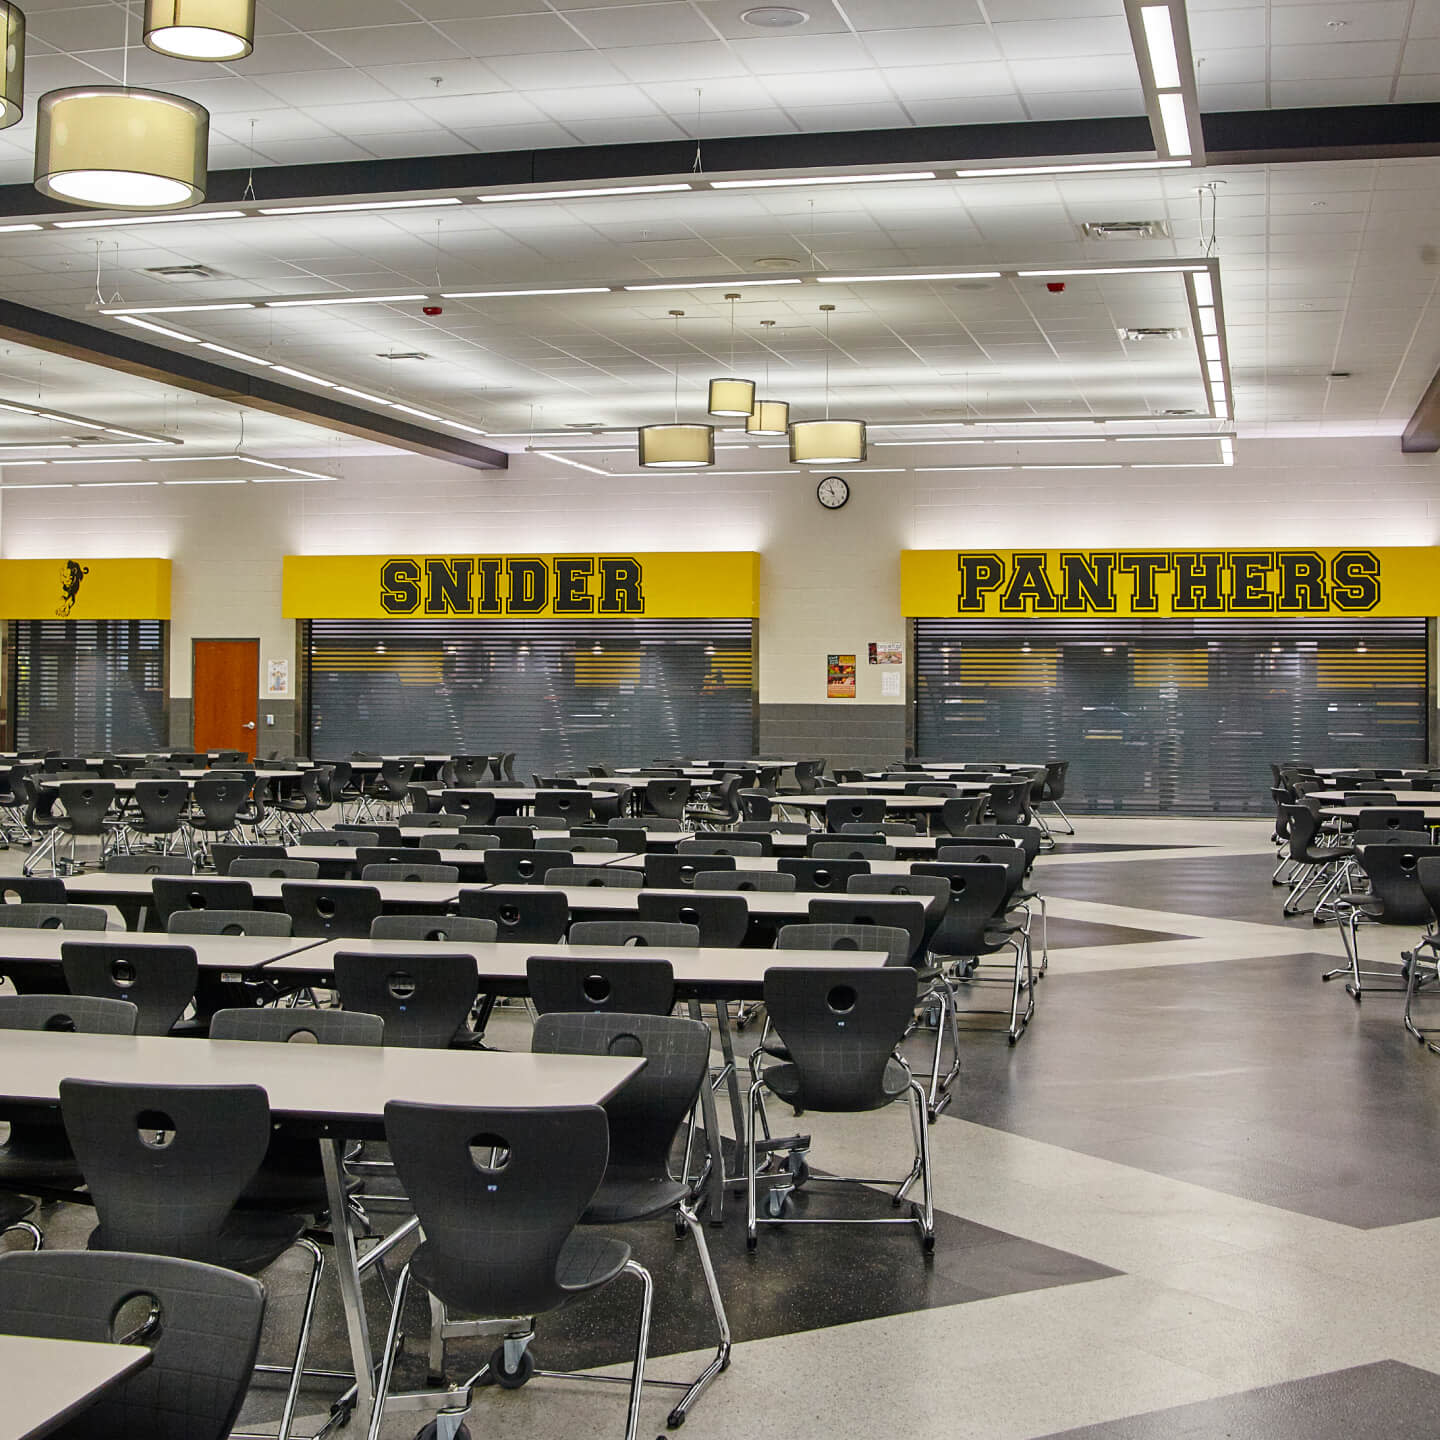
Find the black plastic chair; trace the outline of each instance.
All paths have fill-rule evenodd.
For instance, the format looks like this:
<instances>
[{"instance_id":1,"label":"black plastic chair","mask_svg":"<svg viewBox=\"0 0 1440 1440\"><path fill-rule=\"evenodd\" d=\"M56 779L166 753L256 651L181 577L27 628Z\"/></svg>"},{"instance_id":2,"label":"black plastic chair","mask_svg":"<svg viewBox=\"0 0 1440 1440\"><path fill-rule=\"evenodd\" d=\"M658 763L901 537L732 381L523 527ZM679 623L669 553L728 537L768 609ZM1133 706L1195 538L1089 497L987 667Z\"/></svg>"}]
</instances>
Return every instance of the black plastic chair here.
<instances>
[{"instance_id":1,"label":"black plastic chair","mask_svg":"<svg viewBox=\"0 0 1440 1440\"><path fill-rule=\"evenodd\" d=\"M718 855L759 857L767 853L773 853L773 843L768 835L763 837L738 837L726 835L700 837L682 842L677 848L677 855Z\"/></svg>"},{"instance_id":2,"label":"black plastic chair","mask_svg":"<svg viewBox=\"0 0 1440 1440\"><path fill-rule=\"evenodd\" d=\"M531 1003L539 1016L554 1012L606 1012L614 1014L668 1016L675 1006L675 980L670 961L608 956L603 958L531 956L526 960L527 980Z\"/></svg>"},{"instance_id":3,"label":"black plastic chair","mask_svg":"<svg viewBox=\"0 0 1440 1440\"><path fill-rule=\"evenodd\" d=\"M570 853L551 850L489 848L484 853L485 876L491 883L504 885L543 884L547 870L570 867Z\"/></svg>"},{"instance_id":4,"label":"black plastic chair","mask_svg":"<svg viewBox=\"0 0 1440 1440\"><path fill-rule=\"evenodd\" d=\"M640 920L692 925L698 929L700 946L735 948L743 945L749 930L750 916L748 904L741 894L705 894L673 895L642 892L637 898L637 915Z\"/></svg>"},{"instance_id":5,"label":"black plastic chair","mask_svg":"<svg viewBox=\"0 0 1440 1440\"><path fill-rule=\"evenodd\" d=\"M695 924L637 920L580 921L571 926L569 944L576 946L609 946L689 948L699 947L700 941L699 929Z\"/></svg>"},{"instance_id":6,"label":"black plastic chair","mask_svg":"<svg viewBox=\"0 0 1440 1440\"><path fill-rule=\"evenodd\" d=\"M321 846L338 848L343 847L359 848L364 846L379 845L381 835L375 830L336 829L307 832L303 840L307 847ZM284 852L284 847L274 847Z\"/></svg>"},{"instance_id":7,"label":"black plastic chair","mask_svg":"<svg viewBox=\"0 0 1440 1440\"><path fill-rule=\"evenodd\" d=\"M491 921L496 925L499 940L503 942L558 943L564 939L569 922L569 904L564 891L538 886L520 887L462 888L458 891L458 914Z\"/></svg>"},{"instance_id":8,"label":"black plastic chair","mask_svg":"<svg viewBox=\"0 0 1440 1440\"><path fill-rule=\"evenodd\" d=\"M420 941L444 941L487 944L495 943L498 937L498 929L494 921L465 916L412 914L408 915L380 915L371 924L370 938L377 940Z\"/></svg>"},{"instance_id":9,"label":"black plastic chair","mask_svg":"<svg viewBox=\"0 0 1440 1440\"><path fill-rule=\"evenodd\" d=\"M644 828L635 826L633 822L621 825L607 823L603 825L573 826L570 832L571 839L582 839L613 840L617 851L628 853L644 853L647 843L647 836Z\"/></svg>"},{"instance_id":10,"label":"black plastic chair","mask_svg":"<svg viewBox=\"0 0 1440 1440\"><path fill-rule=\"evenodd\" d=\"M1031 783L1028 778L991 783L988 787L989 802L988 809L995 823L1006 825L1028 824L1030 817L1030 801Z\"/></svg>"},{"instance_id":11,"label":"black plastic chair","mask_svg":"<svg viewBox=\"0 0 1440 1440\"><path fill-rule=\"evenodd\" d=\"M154 1036L171 1035L194 998L198 981L198 966L194 948L158 942L153 945L112 944L101 941L66 941L61 944L62 969L67 987L72 995L129 1001L139 1011L135 1034Z\"/></svg>"},{"instance_id":12,"label":"black plastic chair","mask_svg":"<svg viewBox=\"0 0 1440 1440\"><path fill-rule=\"evenodd\" d=\"M1362 921L1432 930L1436 917L1420 880L1419 865L1422 860L1440 859L1440 846L1425 843L1383 844L1357 844L1354 859L1369 885L1369 891L1349 891L1335 895L1331 901L1346 949L1347 963L1322 973L1322 979L1327 981L1341 974L1350 976L1345 989L1358 1001L1366 991L1409 990L1408 978L1402 969L1365 970L1360 967L1358 929ZM1365 987L1364 979L1399 981L1405 983Z\"/></svg>"},{"instance_id":13,"label":"black plastic chair","mask_svg":"<svg viewBox=\"0 0 1440 1440\"><path fill-rule=\"evenodd\" d=\"M136 874L191 875L195 872L193 863L186 855L169 855L152 852L129 854L110 854L103 864L103 871L108 874Z\"/></svg>"},{"instance_id":14,"label":"black plastic chair","mask_svg":"<svg viewBox=\"0 0 1440 1440\"><path fill-rule=\"evenodd\" d=\"M442 812L454 816L458 816L474 823L486 824L495 819L498 808L497 798L493 793L468 791L455 789L442 791L440 803Z\"/></svg>"},{"instance_id":15,"label":"black plastic chair","mask_svg":"<svg viewBox=\"0 0 1440 1440\"><path fill-rule=\"evenodd\" d=\"M273 911L206 909L172 912L165 928L169 935L242 936L257 936L288 939L292 934L292 921L288 914Z\"/></svg>"},{"instance_id":16,"label":"black plastic chair","mask_svg":"<svg viewBox=\"0 0 1440 1440\"><path fill-rule=\"evenodd\" d=\"M621 847L615 835L587 836L572 831L566 834L556 835L535 834L533 848L562 850L572 853L618 853ZM638 851L644 851L642 831L642 842Z\"/></svg>"},{"instance_id":17,"label":"black plastic chair","mask_svg":"<svg viewBox=\"0 0 1440 1440\"><path fill-rule=\"evenodd\" d=\"M924 948L928 950L930 940L943 920L949 902L949 882L945 877L912 873L908 875L854 875L847 881L846 894L853 896L871 895L921 899L925 906Z\"/></svg>"},{"instance_id":18,"label":"black plastic chair","mask_svg":"<svg viewBox=\"0 0 1440 1440\"><path fill-rule=\"evenodd\" d=\"M320 867L318 862L285 858L264 858L242 857L233 860L227 873L229 878L240 879L260 878L310 880L318 878Z\"/></svg>"},{"instance_id":19,"label":"black plastic chair","mask_svg":"<svg viewBox=\"0 0 1440 1440\"><path fill-rule=\"evenodd\" d=\"M237 845L218 842L210 846L210 857L217 876L224 877L228 875L230 866L236 859L288 859L286 848L281 845ZM313 836L320 832L308 832L306 838L306 844L313 843Z\"/></svg>"},{"instance_id":20,"label":"black plastic chair","mask_svg":"<svg viewBox=\"0 0 1440 1440\"><path fill-rule=\"evenodd\" d=\"M870 873L869 861L856 859L836 859L832 860L792 857L782 857L777 860L777 873L794 876L799 891L810 891L844 893L849 878L853 875Z\"/></svg>"},{"instance_id":21,"label":"black plastic chair","mask_svg":"<svg viewBox=\"0 0 1440 1440\"><path fill-rule=\"evenodd\" d=\"M187 856L190 852L190 839L185 820L190 798L189 786L182 780L137 780L133 791L134 811L127 814L126 827L137 836L148 841L163 841L166 851L176 839L184 846Z\"/></svg>"},{"instance_id":22,"label":"black plastic chair","mask_svg":"<svg viewBox=\"0 0 1440 1440\"><path fill-rule=\"evenodd\" d=\"M549 886L560 887L641 889L646 881L643 872L633 868L620 868L598 865L562 866L549 868L544 875L544 883Z\"/></svg>"},{"instance_id":23,"label":"black plastic chair","mask_svg":"<svg viewBox=\"0 0 1440 1440\"><path fill-rule=\"evenodd\" d=\"M340 951L334 957L334 977L343 1009L381 1016L385 1024L384 1044L409 1048L473 1048L479 1039L466 1025L478 997L478 974L474 957L459 952L417 952L404 955L374 955Z\"/></svg>"},{"instance_id":24,"label":"black plastic chair","mask_svg":"<svg viewBox=\"0 0 1440 1440\"><path fill-rule=\"evenodd\" d=\"M1393 807L1364 807L1354 819L1354 829L1359 830L1389 830L1413 832L1423 834L1427 831L1426 817L1422 808L1397 806Z\"/></svg>"},{"instance_id":25,"label":"black plastic chair","mask_svg":"<svg viewBox=\"0 0 1440 1440\"><path fill-rule=\"evenodd\" d=\"M60 1251L0 1255L0 1331L9 1334L98 1343L125 1342L146 1345L151 1362L94 1401L85 1411L49 1434L59 1440L223 1440L230 1435L244 1401L258 1349L265 1308L265 1292L257 1281L225 1269L157 1256ZM149 1313L132 1333L116 1323L125 1307L137 1298L150 1300Z\"/></svg>"},{"instance_id":26,"label":"black plastic chair","mask_svg":"<svg viewBox=\"0 0 1440 1440\"><path fill-rule=\"evenodd\" d=\"M100 932L107 928L107 916L105 910L97 906L35 902L0 906L0 928L57 929Z\"/></svg>"},{"instance_id":27,"label":"black plastic chair","mask_svg":"<svg viewBox=\"0 0 1440 1440\"><path fill-rule=\"evenodd\" d=\"M68 894L63 881L57 877L0 876L0 904L8 905L27 902L65 905L68 901Z\"/></svg>"},{"instance_id":28,"label":"black plastic chair","mask_svg":"<svg viewBox=\"0 0 1440 1440\"><path fill-rule=\"evenodd\" d=\"M178 910L220 909L225 910L248 909L254 907L253 889L247 880L198 877L191 879L175 877L157 876L152 883L154 918L161 928L167 928L170 916Z\"/></svg>"},{"instance_id":29,"label":"black plastic chair","mask_svg":"<svg viewBox=\"0 0 1440 1440\"><path fill-rule=\"evenodd\" d=\"M767 1092L801 1112L857 1113L881 1109L909 1095L917 1151L909 1175L894 1189L893 1200L899 1206L917 1180L922 1186L922 1200L912 1204L912 1215L846 1221L852 1224L917 1224L925 1251L934 1249L934 1213L925 1092L895 1051L909 1029L915 1003L915 980L907 965L878 968L772 968L766 972L764 993L767 1012L788 1058L761 1071L750 1087L746 1121L747 1246L756 1249L761 1220L757 1176L759 1155L787 1152L787 1163L766 1195L764 1224L798 1223L786 1215L795 1190L804 1184L892 1184L896 1182L813 1176L806 1161L811 1139L806 1135L758 1140L756 1118L763 1118L762 1097Z\"/></svg>"},{"instance_id":30,"label":"black plastic chair","mask_svg":"<svg viewBox=\"0 0 1440 1440\"><path fill-rule=\"evenodd\" d=\"M692 786L689 780L681 778L669 779L653 779L646 782L642 798L642 808L644 813L675 820L683 820L691 795Z\"/></svg>"},{"instance_id":31,"label":"black plastic chair","mask_svg":"<svg viewBox=\"0 0 1440 1440\"><path fill-rule=\"evenodd\" d=\"M592 817L593 809L592 798L588 791L576 789L539 790L535 795L532 810L533 815L558 818L570 823L587 823Z\"/></svg>"},{"instance_id":32,"label":"black plastic chair","mask_svg":"<svg viewBox=\"0 0 1440 1440\"><path fill-rule=\"evenodd\" d=\"M844 860L887 861L895 859L897 853L894 847L886 843L853 839L833 839L818 842L809 850L809 858L817 860Z\"/></svg>"},{"instance_id":33,"label":"black plastic chair","mask_svg":"<svg viewBox=\"0 0 1440 1440\"><path fill-rule=\"evenodd\" d=\"M365 865L361 870L359 879L366 882L457 883L460 876L459 867L445 864L376 863Z\"/></svg>"},{"instance_id":34,"label":"black plastic chair","mask_svg":"<svg viewBox=\"0 0 1440 1440\"><path fill-rule=\"evenodd\" d=\"M309 1295L302 1321L278 1436L290 1435L324 1257L297 1215L237 1209L237 1203L263 1163L271 1137L271 1112L265 1090L255 1085L219 1086L140 1085L66 1079L59 1084L62 1117L100 1221L87 1240L90 1251L121 1251L199 1261L254 1277L298 1244L312 1261Z\"/></svg>"},{"instance_id":35,"label":"black plastic chair","mask_svg":"<svg viewBox=\"0 0 1440 1440\"><path fill-rule=\"evenodd\" d=\"M383 912L380 892L373 886L349 883L335 884L296 881L282 883L282 905L293 921L293 935L300 937L346 938L368 938L373 920Z\"/></svg>"},{"instance_id":36,"label":"black plastic chair","mask_svg":"<svg viewBox=\"0 0 1440 1440\"><path fill-rule=\"evenodd\" d=\"M239 828L241 812L249 802L254 781L205 777L194 782L192 789L193 806L188 821L191 831L202 837L202 850L205 836L213 841L231 837L238 843L244 843Z\"/></svg>"},{"instance_id":37,"label":"black plastic chair","mask_svg":"<svg viewBox=\"0 0 1440 1440\"><path fill-rule=\"evenodd\" d=\"M729 855L678 853L648 853L643 858L645 885L652 888L692 888L698 874L708 871L734 871L736 867L735 858Z\"/></svg>"},{"instance_id":38,"label":"black plastic chair","mask_svg":"<svg viewBox=\"0 0 1440 1440\"><path fill-rule=\"evenodd\" d=\"M808 918L811 925L843 927L897 928L907 935L906 961L912 963L922 954L926 933L926 905L922 900L902 897L869 897L848 893L840 896L816 896L807 903ZM787 926L781 932L782 937L795 926ZM831 945L819 945L811 948L836 948Z\"/></svg>"},{"instance_id":39,"label":"black plastic chair","mask_svg":"<svg viewBox=\"0 0 1440 1440\"><path fill-rule=\"evenodd\" d=\"M763 790L741 790L735 793L742 821L759 822L767 822L771 819L774 809L770 795Z\"/></svg>"},{"instance_id":40,"label":"black plastic chair","mask_svg":"<svg viewBox=\"0 0 1440 1440\"><path fill-rule=\"evenodd\" d=\"M636 1440L649 1335L652 1281L623 1242L576 1228L604 1178L609 1151L607 1118L600 1106L525 1110L426 1106L392 1102L386 1106L386 1132L399 1181L411 1198L424 1238L398 1278L376 1391L377 1432L392 1384L401 1323L412 1277L447 1309L483 1317L541 1316L628 1273L641 1280L643 1294L630 1393L626 1440ZM505 1338L485 1367L491 1378L510 1389L527 1382L535 1367L527 1348L534 1330L527 1325ZM452 1390L433 1397L443 1413L453 1417L470 1408L468 1387L459 1397ZM407 1410L420 1398L406 1396Z\"/></svg>"},{"instance_id":41,"label":"black plastic chair","mask_svg":"<svg viewBox=\"0 0 1440 1440\"><path fill-rule=\"evenodd\" d=\"M1044 776L1040 784L1039 803L1049 803L1065 826L1064 833L1071 835L1076 833L1073 823L1060 805L1060 801L1064 797L1069 761L1053 761L1046 763ZM1038 819L1039 815L1038 804L1032 804Z\"/></svg>"},{"instance_id":42,"label":"black plastic chair","mask_svg":"<svg viewBox=\"0 0 1440 1440\"><path fill-rule=\"evenodd\" d=\"M778 872L739 870L700 871L696 876L693 888L697 891L761 892L788 893L796 891L797 881L795 875Z\"/></svg>"},{"instance_id":43,"label":"black plastic chair","mask_svg":"<svg viewBox=\"0 0 1440 1440\"><path fill-rule=\"evenodd\" d=\"M442 863L441 850L432 846L412 846L397 844L393 845L366 845L357 847L355 861L356 866L361 869L371 865L400 864L409 865L413 864L438 865Z\"/></svg>"},{"instance_id":44,"label":"black plastic chair","mask_svg":"<svg viewBox=\"0 0 1440 1440\"><path fill-rule=\"evenodd\" d=\"M988 795L982 794L974 796L954 796L946 800L935 818L934 829L958 837L969 826L979 823L988 804Z\"/></svg>"},{"instance_id":45,"label":"black plastic chair","mask_svg":"<svg viewBox=\"0 0 1440 1440\"><path fill-rule=\"evenodd\" d=\"M582 1225L616 1225L643 1222L674 1212L694 1240L718 1334L717 1353L692 1383L666 1382L686 1391L666 1419L670 1429L680 1426L707 1385L728 1366L731 1347L730 1329L702 1227L698 1220L696 1183L671 1178L668 1161L680 1128L699 1105L705 1110L705 1131L714 1163L719 1165L718 1130L712 1099L706 1088L711 1040L709 1027L698 1021L661 1014L542 1014L531 1037L533 1053L581 1055L631 1054L645 1057L646 1067L604 1105L610 1129L610 1154L603 1181L581 1220Z\"/></svg>"},{"instance_id":46,"label":"black plastic chair","mask_svg":"<svg viewBox=\"0 0 1440 1440\"><path fill-rule=\"evenodd\" d=\"M1037 828L1029 825L1016 823L995 823L991 824L975 824L964 827L958 837L963 842L1008 840L1018 843L1025 853L1025 872L1029 873L1040 853L1043 837Z\"/></svg>"},{"instance_id":47,"label":"black plastic chair","mask_svg":"<svg viewBox=\"0 0 1440 1440\"><path fill-rule=\"evenodd\" d=\"M883 797L844 795L828 798L825 803L825 828L829 831L838 832L843 824L852 823L878 824L886 818L886 801Z\"/></svg>"},{"instance_id":48,"label":"black plastic chair","mask_svg":"<svg viewBox=\"0 0 1440 1440\"><path fill-rule=\"evenodd\" d=\"M691 821L714 827L734 825L741 817L742 812L739 798L742 776L730 776L712 788L710 804L691 805L688 810L688 817Z\"/></svg>"}]
</instances>

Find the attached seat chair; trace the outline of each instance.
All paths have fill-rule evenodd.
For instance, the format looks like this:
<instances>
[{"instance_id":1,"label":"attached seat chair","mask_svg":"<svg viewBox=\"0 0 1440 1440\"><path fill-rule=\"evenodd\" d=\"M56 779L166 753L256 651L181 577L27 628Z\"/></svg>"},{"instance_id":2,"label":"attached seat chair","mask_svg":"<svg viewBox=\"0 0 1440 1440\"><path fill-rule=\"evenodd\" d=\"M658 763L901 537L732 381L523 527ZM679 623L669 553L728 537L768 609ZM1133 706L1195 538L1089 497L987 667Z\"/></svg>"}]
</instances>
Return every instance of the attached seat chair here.
<instances>
[{"instance_id":1,"label":"attached seat chair","mask_svg":"<svg viewBox=\"0 0 1440 1440\"><path fill-rule=\"evenodd\" d=\"M1358 1001L1367 990L1414 991L1404 970L1362 970L1360 966L1358 928L1364 922L1432 929L1435 919L1429 900L1421 884L1418 867L1421 861L1440 859L1440 846L1425 844L1362 843L1355 846L1355 863L1369 884L1369 891L1347 891L1334 895L1330 901L1346 949L1347 964L1325 971L1321 978L1327 981L1339 975L1349 975L1345 990ZM1406 983L1365 987L1364 979L1399 981Z\"/></svg>"},{"instance_id":2,"label":"attached seat chair","mask_svg":"<svg viewBox=\"0 0 1440 1440\"><path fill-rule=\"evenodd\" d=\"M642 1297L627 1415L626 1440L636 1440L654 1288L649 1273L632 1258L629 1245L579 1226L604 1181L610 1150L608 1115L600 1106L493 1109L389 1102L385 1111L386 1133L399 1180L411 1198L424 1238L398 1277L378 1379L368 1440L379 1440L389 1404L409 1410L433 1405L439 1412L431 1434L438 1440L470 1440L462 1418L470 1407L473 1387L488 1378L515 1389L537 1373L529 1347L535 1319L629 1274L641 1281ZM447 1309L487 1319L467 1322L467 1334L492 1333L502 1340L481 1369L450 1389L390 1396L405 1305L412 1279ZM518 1330L516 1317L528 1317L528 1325Z\"/></svg>"}]
</instances>

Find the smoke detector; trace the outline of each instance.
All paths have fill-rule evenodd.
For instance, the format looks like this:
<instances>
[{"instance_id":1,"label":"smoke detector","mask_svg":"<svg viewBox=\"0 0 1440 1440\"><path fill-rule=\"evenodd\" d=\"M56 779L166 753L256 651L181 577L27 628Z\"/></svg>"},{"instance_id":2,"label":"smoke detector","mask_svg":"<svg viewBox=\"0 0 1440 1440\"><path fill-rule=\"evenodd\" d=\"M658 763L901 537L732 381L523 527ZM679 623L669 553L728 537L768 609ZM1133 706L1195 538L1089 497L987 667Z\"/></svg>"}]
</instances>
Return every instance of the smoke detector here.
<instances>
[{"instance_id":1,"label":"smoke detector","mask_svg":"<svg viewBox=\"0 0 1440 1440\"><path fill-rule=\"evenodd\" d=\"M772 30L793 28L806 24L810 18L807 12L792 7L774 6L765 6L748 9L740 15L742 22L755 28Z\"/></svg>"},{"instance_id":2,"label":"smoke detector","mask_svg":"<svg viewBox=\"0 0 1440 1440\"><path fill-rule=\"evenodd\" d=\"M1096 240L1160 239L1170 237L1169 227L1164 221L1154 220L1129 220L1131 221L1089 222L1082 224L1081 230L1085 238Z\"/></svg>"},{"instance_id":3,"label":"smoke detector","mask_svg":"<svg viewBox=\"0 0 1440 1440\"><path fill-rule=\"evenodd\" d=\"M145 273L168 279L201 279L205 280L225 278L230 278L223 272L208 266L196 263L153 267L146 267Z\"/></svg>"},{"instance_id":4,"label":"smoke detector","mask_svg":"<svg viewBox=\"0 0 1440 1440\"><path fill-rule=\"evenodd\" d=\"M1128 326L1117 328L1117 334L1123 341L1168 340L1179 340L1185 338L1186 331L1178 327L1144 327Z\"/></svg>"}]
</instances>

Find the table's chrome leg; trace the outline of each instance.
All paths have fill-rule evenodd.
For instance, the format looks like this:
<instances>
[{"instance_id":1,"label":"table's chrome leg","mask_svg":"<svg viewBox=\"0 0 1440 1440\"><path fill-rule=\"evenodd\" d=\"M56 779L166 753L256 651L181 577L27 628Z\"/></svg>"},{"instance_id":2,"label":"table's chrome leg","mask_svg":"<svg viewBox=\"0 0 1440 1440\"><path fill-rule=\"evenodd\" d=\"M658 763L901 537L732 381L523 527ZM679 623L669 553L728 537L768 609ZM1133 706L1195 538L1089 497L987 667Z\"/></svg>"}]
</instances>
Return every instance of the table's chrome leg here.
<instances>
[{"instance_id":1,"label":"table's chrome leg","mask_svg":"<svg viewBox=\"0 0 1440 1440\"><path fill-rule=\"evenodd\" d=\"M336 1267L356 1381L356 1401L354 1415L357 1433L363 1433L368 1426L374 1403L373 1357L363 1299L355 1238L351 1228L338 1140L326 1139L320 1143L337 1262Z\"/></svg>"}]
</instances>

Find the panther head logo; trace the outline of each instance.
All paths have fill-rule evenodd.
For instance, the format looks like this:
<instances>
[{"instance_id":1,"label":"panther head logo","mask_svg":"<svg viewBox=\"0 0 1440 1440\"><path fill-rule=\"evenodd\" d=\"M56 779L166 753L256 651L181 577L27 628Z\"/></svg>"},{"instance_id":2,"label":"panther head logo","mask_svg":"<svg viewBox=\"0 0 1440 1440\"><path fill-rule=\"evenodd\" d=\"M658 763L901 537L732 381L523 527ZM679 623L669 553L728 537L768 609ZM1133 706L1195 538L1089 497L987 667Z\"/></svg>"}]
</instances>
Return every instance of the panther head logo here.
<instances>
[{"instance_id":1,"label":"panther head logo","mask_svg":"<svg viewBox=\"0 0 1440 1440\"><path fill-rule=\"evenodd\" d=\"M61 578L61 591L62 601L55 612L58 617L68 617L72 612L83 580L90 570L72 559L62 563Z\"/></svg>"}]
</instances>

